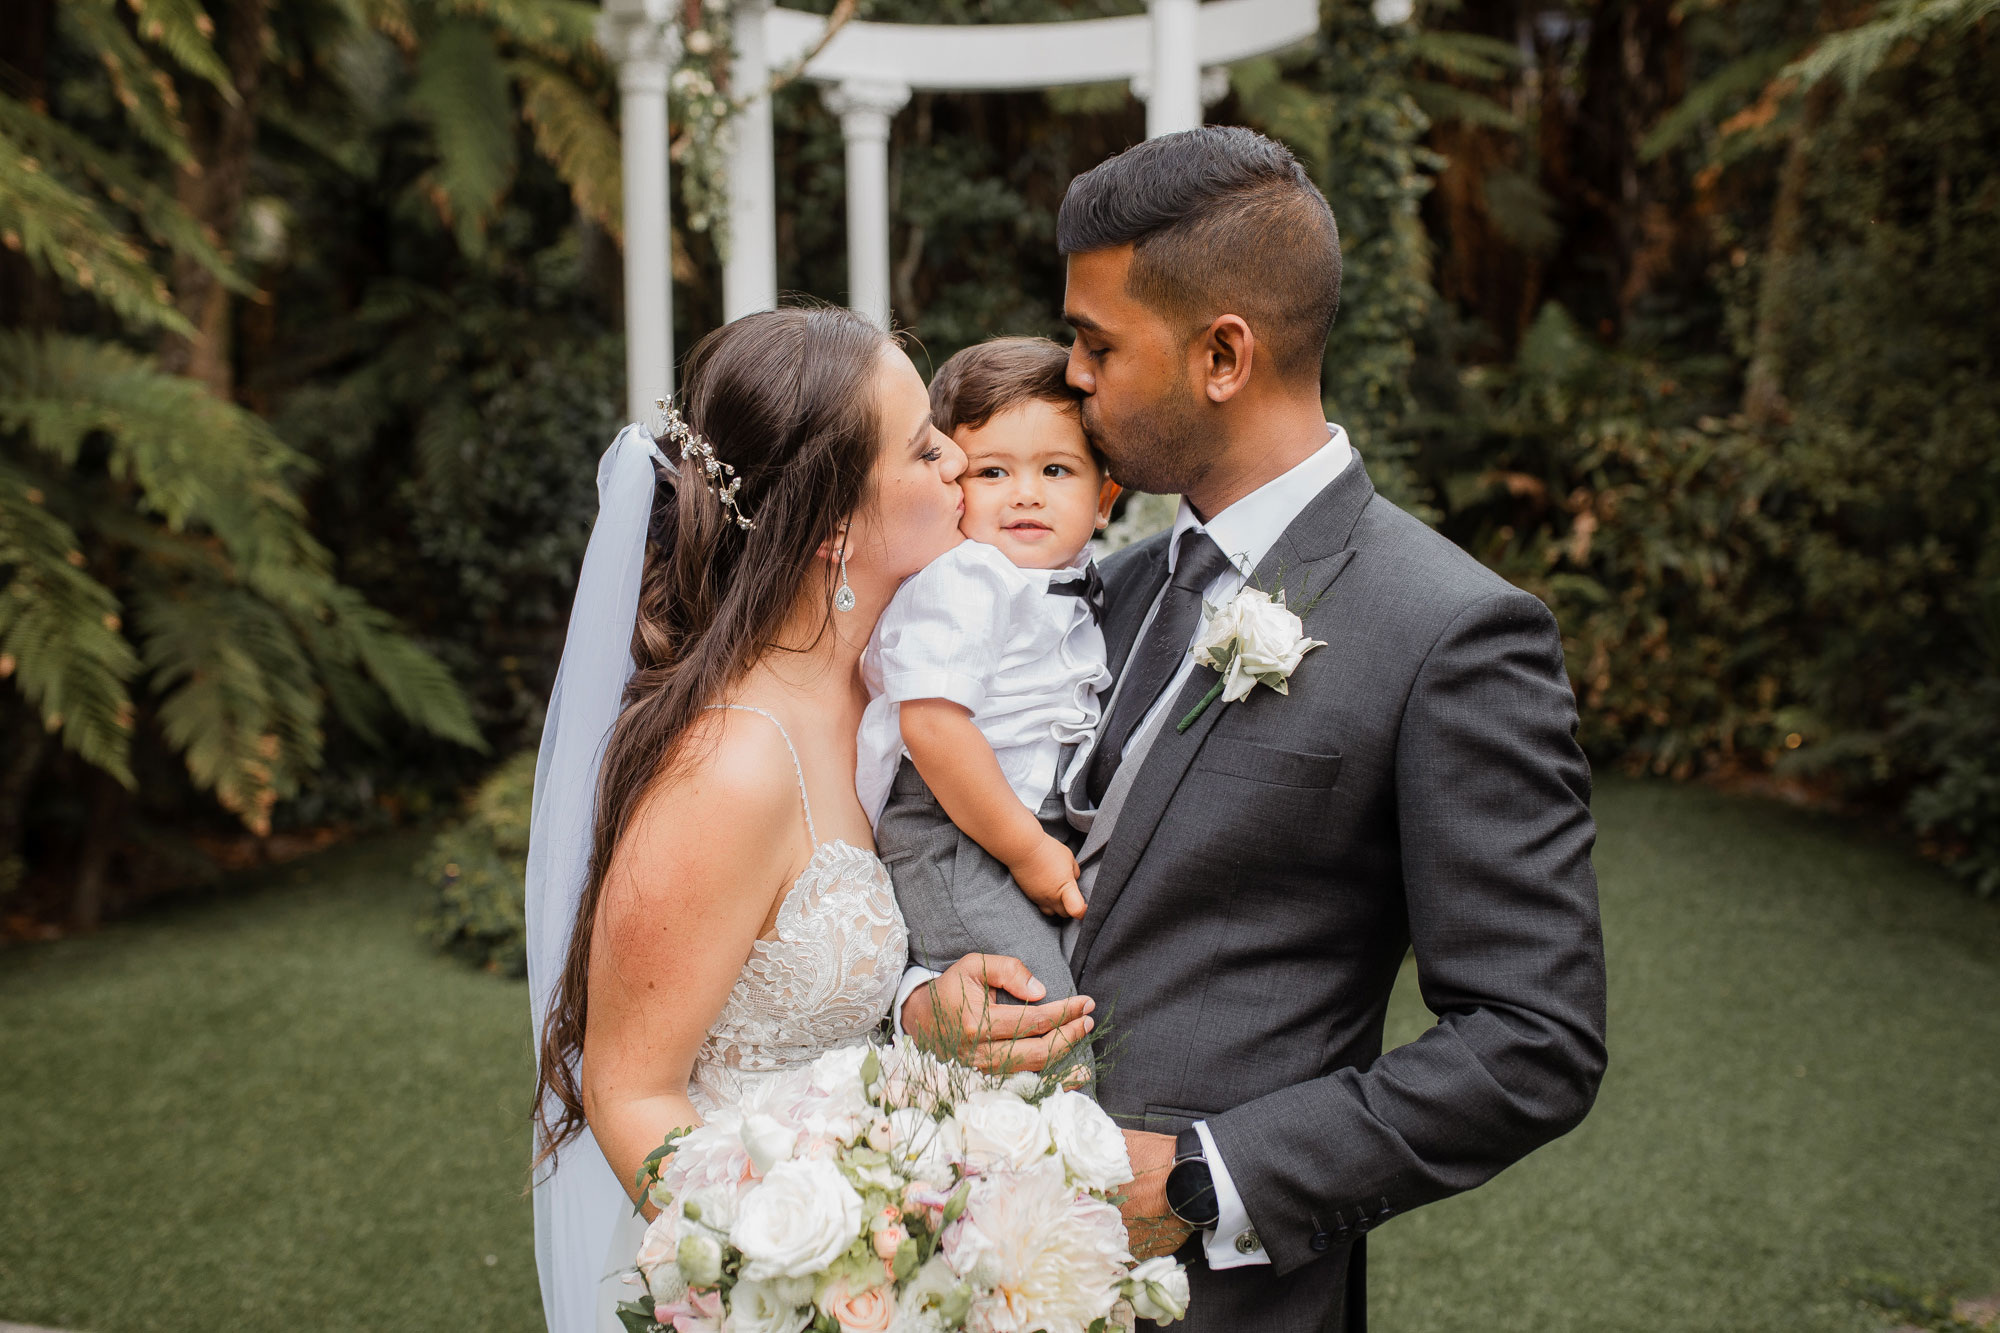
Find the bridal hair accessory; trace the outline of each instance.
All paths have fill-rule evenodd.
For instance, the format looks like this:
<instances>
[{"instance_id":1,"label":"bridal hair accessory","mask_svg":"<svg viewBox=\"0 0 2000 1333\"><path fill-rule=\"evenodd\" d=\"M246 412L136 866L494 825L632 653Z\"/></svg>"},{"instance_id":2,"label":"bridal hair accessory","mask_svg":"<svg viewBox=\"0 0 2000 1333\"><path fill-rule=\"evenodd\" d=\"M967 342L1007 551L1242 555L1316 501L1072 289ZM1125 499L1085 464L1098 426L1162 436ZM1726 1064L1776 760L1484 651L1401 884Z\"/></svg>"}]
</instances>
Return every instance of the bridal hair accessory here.
<instances>
[{"instance_id":1,"label":"bridal hair accessory","mask_svg":"<svg viewBox=\"0 0 2000 1333\"><path fill-rule=\"evenodd\" d=\"M857 602L856 596L848 581L847 560L845 546L848 535L843 527L839 552L840 575L842 580L835 594L833 603L836 610L844 613L853 611Z\"/></svg>"},{"instance_id":2,"label":"bridal hair accessory","mask_svg":"<svg viewBox=\"0 0 2000 1333\"><path fill-rule=\"evenodd\" d=\"M756 525L743 511L736 498L742 482L733 466L718 459L709 441L691 428L675 409L662 398L655 398L656 422L652 433L656 440L663 437L677 445L681 461L696 461L701 471L704 484L717 498L739 528L747 532Z\"/></svg>"}]
</instances>

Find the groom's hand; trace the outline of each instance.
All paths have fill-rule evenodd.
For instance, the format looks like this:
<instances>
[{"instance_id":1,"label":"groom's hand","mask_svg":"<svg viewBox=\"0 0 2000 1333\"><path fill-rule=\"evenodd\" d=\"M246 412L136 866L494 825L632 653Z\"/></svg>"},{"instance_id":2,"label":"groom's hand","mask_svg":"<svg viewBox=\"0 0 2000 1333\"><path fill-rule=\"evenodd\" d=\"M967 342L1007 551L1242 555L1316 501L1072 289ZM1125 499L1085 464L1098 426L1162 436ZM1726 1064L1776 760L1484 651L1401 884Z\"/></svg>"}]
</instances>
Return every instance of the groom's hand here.
<instances>
[{"instance_id":1,"label":"groom's hand","mask_svg":"<svg viewBox=\"0 0 2000 1333\"><path fill-rule=\"evenodd\" d=\"M1171 1135L1125 1129L1124 1134L1134 1178L1126 1187L1122 1208L1135 1258L1143 1259L1176 1252L1192 1233L1192 1229L1171 1211L1167 1203L1165 1189L1167 1176L1175 1158L1176 1138Z\"/></svg>"},{"instance_id":2,"label":"groom's hand","mask_svg":"<svg viewBox=\"0 0 2000 1333\"><path fill-rule=\"evenodd\" d=\"M902 1026L922 1047L991 1072L1039 1071L1059 1054L1084 1039L1094 1026L1094 1001L1084 996L1038 1005L1047 990L1019 959L1001 955L971 954L960 960L940 976L913 991L902 1009ZM1003 990L1028 1004L995 1004L992 997Z\"/></svg>"}]
</instances>

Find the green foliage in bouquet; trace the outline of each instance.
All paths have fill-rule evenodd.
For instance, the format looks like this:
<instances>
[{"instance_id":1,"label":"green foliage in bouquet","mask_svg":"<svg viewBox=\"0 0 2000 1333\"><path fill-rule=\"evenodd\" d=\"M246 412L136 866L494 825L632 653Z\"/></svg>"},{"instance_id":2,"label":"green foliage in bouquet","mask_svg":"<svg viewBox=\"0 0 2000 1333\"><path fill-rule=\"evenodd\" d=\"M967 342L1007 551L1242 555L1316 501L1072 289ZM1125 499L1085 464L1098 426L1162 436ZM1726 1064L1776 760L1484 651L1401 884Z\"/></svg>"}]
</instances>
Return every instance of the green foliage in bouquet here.
<instances>
[{"instance_id":1,"label":"green foliage in bouquet","mask_svg":"<svg viewBox=\"0 0 2000 1333\"><path fill-rule=\"evenodd\" d=\"M524 890L536 753L529 749L501 765L472 795L464 819L438 836L418 863L417 874L436 889L436 901L420 927L433 946L510 977L525 976Z\"/></svg>"}]
</instances>

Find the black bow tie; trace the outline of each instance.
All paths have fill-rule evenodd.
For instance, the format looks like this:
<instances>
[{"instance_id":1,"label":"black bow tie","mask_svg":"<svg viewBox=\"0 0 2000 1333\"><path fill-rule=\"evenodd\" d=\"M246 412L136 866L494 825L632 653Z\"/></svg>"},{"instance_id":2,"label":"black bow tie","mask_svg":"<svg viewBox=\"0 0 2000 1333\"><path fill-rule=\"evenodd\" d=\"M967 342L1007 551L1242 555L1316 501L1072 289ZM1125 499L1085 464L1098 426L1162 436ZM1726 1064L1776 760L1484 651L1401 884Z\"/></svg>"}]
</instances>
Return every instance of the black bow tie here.
<instances>
[{"instance_id":1,"label":"black bow tie","mask_svg":"<svg viewBox=\"0 0 2000 1333\"><path fill-rule=\"evenodd\" d=\"M1082 572L1060 581L1051 581L1047 590L1051 595L1072 596L1083 599L1090 610L1094 623L1101 623L1104 611L1104 587L1102 577L1096 563L1092 561L1085 565Z\"/></svg>"}]
</instances>

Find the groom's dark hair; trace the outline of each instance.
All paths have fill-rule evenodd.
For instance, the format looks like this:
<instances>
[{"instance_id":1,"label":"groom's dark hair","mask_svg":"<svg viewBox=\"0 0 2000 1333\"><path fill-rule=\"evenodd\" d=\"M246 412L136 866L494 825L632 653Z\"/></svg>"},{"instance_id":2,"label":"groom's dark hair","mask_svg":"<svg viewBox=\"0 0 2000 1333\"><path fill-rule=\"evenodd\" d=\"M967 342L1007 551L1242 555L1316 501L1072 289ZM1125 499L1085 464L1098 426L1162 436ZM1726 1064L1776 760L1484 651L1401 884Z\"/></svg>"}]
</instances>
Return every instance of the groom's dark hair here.
<instances>
[{"instance_id":1,"label":"groom's dark hair","mask_svg":"<svg viewBox=\"0 0 2000 1333\"><path fill-rule=\"evenodd\" d=\"M1336 222L1324 198L1287 147L1242 127L1210 126L1145 140L1072 179L1061 206L1055 235L1061 254L1071 255L1131 244L1135 249L1127 287L1131 295L1192 330L1227 312L1244 317L1286 381L1318 374L1340 296L1342 266Z\"/></svg>"}]
</instances>

